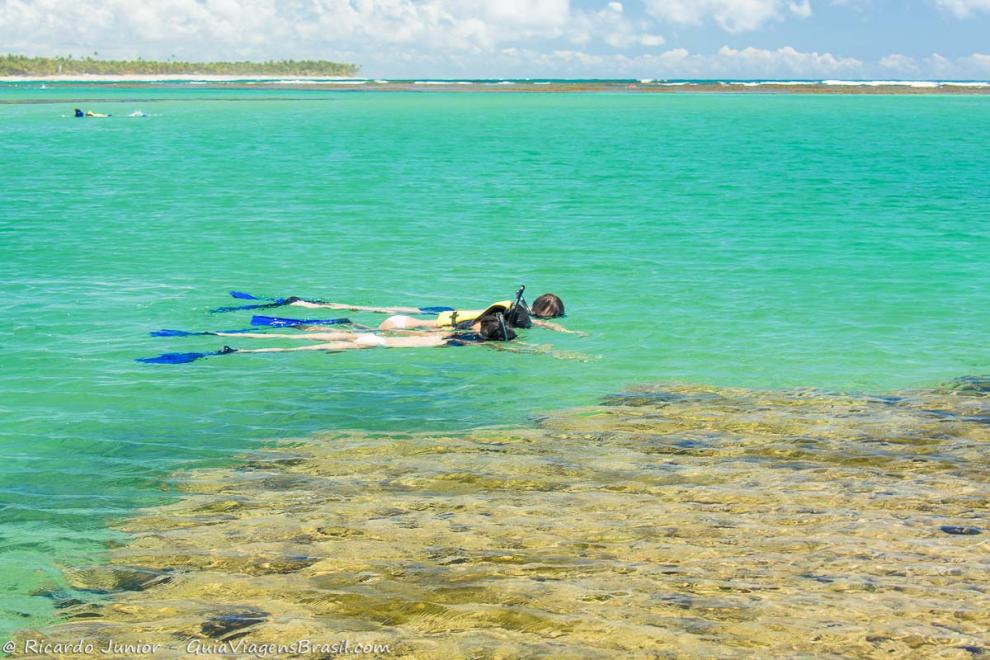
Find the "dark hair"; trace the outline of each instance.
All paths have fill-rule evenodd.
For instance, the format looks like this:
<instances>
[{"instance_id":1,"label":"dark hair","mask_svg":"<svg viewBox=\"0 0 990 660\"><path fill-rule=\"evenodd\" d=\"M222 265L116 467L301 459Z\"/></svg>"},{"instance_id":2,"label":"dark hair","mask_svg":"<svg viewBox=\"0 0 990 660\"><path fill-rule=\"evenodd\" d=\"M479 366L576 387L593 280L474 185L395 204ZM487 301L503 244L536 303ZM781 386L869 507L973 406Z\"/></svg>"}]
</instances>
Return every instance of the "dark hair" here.
<instances>
[{"instance_id":1,"label":"dark hair","mask_svg":"<svg viewBox=\"0 0 990 660\"><path fill-rule=\"evenodd\" d=\"M505 322L510 326L516 328L528 328L532 327L532 322L529 312L524 304L517 305L513 304L505 314Z\"/></svg>"},{"instance_id":2,"label":"dark hair","mask_svg":"<svg viewBox=\"0 0 990 660\"><path fill-rule=\"evenodd\" d=\"M556 295L552 293L545 293L534 300L531 309L532 315L541 318L548 318L561 317L565 315L565 310L563 301Z\"/></svg>"},{"instance_id":3,"label":"dark hair","mask_svg":"<svg viewBox=\"0 0 990 660\"><path fill-rule=\"evenodd\" d=\"M478 334L485 341L509 341L516 338L516 334L505 320L501 313L494 313L480 318L476 321L480 326Z\"/></svg>"}]
</instances>

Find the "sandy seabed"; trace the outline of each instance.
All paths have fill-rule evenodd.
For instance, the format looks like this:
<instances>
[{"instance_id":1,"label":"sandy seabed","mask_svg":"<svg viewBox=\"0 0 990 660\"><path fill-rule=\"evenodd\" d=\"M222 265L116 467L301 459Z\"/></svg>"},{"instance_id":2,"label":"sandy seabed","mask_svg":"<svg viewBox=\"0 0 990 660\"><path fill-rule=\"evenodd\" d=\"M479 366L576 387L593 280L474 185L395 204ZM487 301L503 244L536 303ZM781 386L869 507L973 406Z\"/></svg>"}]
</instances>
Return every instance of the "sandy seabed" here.
<instances>
[{"instance_id":1,"label":"sandy seabed","mask_svg":"<svg viewBox=\"0 0 990 660\"><path fill-rule=\"evenodd\" d=\"M485 429L463 434L329 434L253 452L236 466L181 474L183 493L174 504L142 511L123 526L133 541L110 551L110 563L65 569L71 588L47 592L63 613L63 622L18 636L17 641L158 644L160 656L184 656L191 645L324 643L389 644L389 657L429 658L794 657L971 657L990 653L990 394L990 381L970 378L941 389L854 397L811 390L761 391L677 385L647 386L605 399L601 405L549 415L528 428Z\"/></svg>"}]
</instances>

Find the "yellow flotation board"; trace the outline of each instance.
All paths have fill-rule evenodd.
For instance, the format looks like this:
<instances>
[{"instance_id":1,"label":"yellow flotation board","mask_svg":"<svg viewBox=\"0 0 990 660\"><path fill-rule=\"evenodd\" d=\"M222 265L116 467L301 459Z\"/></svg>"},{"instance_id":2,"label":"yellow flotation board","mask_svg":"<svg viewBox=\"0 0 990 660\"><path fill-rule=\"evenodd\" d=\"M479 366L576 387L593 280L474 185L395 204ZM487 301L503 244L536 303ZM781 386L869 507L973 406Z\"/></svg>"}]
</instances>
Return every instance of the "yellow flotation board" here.
<instances>
[{"instance_id":1,"label":"yellow flotation board","mask_svg":"<svg viewBox=\"0 0 990 660\"><path fill-rule=\"evenodd\" d=\"M510 300L505 300L490 304L488 307L482 309L468 310L458 310L442 312L437 316L437 327L452 327L467 322L469 323L488 314L499 312L506 312L514 303Z\"/></svg>"}]
</instances>

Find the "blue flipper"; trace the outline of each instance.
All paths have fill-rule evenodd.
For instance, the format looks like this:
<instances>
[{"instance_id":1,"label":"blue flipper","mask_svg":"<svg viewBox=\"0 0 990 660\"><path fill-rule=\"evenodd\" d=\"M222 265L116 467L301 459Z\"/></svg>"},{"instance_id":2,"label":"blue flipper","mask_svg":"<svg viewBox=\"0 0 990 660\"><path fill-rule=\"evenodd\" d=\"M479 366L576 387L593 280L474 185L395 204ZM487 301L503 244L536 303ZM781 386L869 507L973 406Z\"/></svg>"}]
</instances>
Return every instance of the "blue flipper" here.
<instances>
[{"instance_id":1,"label":"blue flipper","mask_svg":"<svg viewBox=\"0 0 990 660\"><path fill-rule=\"evenodd\" d=\"M249 330L208 331L196 332L168 329L161 329L149 333L150 336L157 337L177 337L196 336L215 335L219 332L223 332L225 334L231 334L249 332Z\"/></svg>"},{"instance_id":2,"label":"blue flipper","mask_svg":"<svg viewBox=\"0 0 990 660\"><path fill-rule=\"evenodd\" d=\"M237 306L226 306L220 307L210 310L211 313L222 313L235 311L248 310L263 309L277 307L287 304L280 298L278 301L270 303L253 304Z\"/></svg>"},{"instance_id":3,"label":"blue flipper","mask_svg":"<svg viewBox=\"0 0 990 660\"><path fill-rule=\"evenodd\" d=\"M229 294L235 298L244 300L265 301L269 301L275 305L285 304L290 298L264 298L255 296L249 293L238 291L230 291ZM298 300L298 297L293 299Z\"/></svg>"},{"instance_id":4,"label":"blue flipper","mask_svg":"<svg viewBox=\"0 0 990 660\"><path fill-rule=\"evenodd\" d=\"M296 319L256 315L252 317L251 325L258 326L285 327L292 327L302 325L335 325L350 324L351 320L346 318L328 319Z\"/></svg>"},{"instance_id":5,"label":"blue flipper","mask_svg":"<svg viewBox=\"0 0 990 660\"><path fill-rule=\"evenodd\" d=\"M211 356L224 354L219 352L201 353L192 352L188 353L168 353L153 357L143 358L139 358L135 361L148 364L179 364L188 363Z\"/></svg>"},{"instance_id":6,"label":"blue flipper","mask_svg":"<svg viewBox=\"0 0 990 660\"><path fill-rule=\"evenodd\" d=\"M201 353L190 352L186 353L167 353L152 357L135 359L138 362L149 364L181 364L193 362L200 359L220 355L224 355L237 352L237 350L225 345L221 350L213 352Z\"/></svg>"},{"instance_id":7,"label":"blue flipper","mask_svg":"<svg viewBox=\"0 0 990 660\"><path fill-rule=\"evenodd\" d=\"M267 301L270 302L259 302L259 304L238 306L227 306L221 307L211 310L211 313L219 313L246 310L271 308L286 305L298 301L314 303L319 304L325 302L320 300L306 300L296 297L261 298L245 292L235 291L229 291L230 295L235 298L244 300Z\"/></svg>"},{"instance_id":8,"label":"blue flipper","mask_svg":"<svg viewBox=\"0 0 990 660\"><path fill-rule=\"evenodd\" d=\"M425 314L438 314L444 312L455 311L454 308L442 306L435 306L431 307L420 307L419 309L420 313Z\"/></svg>"}]
</instances>

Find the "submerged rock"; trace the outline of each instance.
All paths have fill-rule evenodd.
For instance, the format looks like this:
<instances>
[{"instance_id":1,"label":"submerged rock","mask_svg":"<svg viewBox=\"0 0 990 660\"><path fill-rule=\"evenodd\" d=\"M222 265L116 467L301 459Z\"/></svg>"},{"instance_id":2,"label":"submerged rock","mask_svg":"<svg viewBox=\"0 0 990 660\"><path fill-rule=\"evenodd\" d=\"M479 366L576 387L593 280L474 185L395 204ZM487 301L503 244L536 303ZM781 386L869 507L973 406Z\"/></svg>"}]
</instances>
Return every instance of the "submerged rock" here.
<instances>
[{"instance_id":1,"label":"submerged rock","mask_svg":"<svg viewBox=\"0 0 990 660\"><path fill-rule=\"evenodd\" d=\"M209 638L230 640L247 635L250 631L246 629L259 624L265 622L270 615L266 612L255 608L247 607L246 608L219 613L212 616L201 625L201 632Z\"/></svg>"},{"instance_id":2,"label":"submerged rock","mask_svg":"<svg viewBox=\"0 0 990 660\"><path fill-rule=\"evenodd\" d=\"M66 609L86 604L84 600L79 599L73 592L65 589L44 589L42 590L33 592L31 595L46 598L52 601L53 605L56 609Z\"/></svg>"},{"instance_id":3,"label":"submerged rock","mask_svg":"<svg viewBox=\"0 0 990 660\"><path fill-rule=\"evenodd\" d=\"M951 392L970 395L990 395L990 375L982 375L980 376L968 376L959 378L953 381L948 387Z\"/></svg>"},{"instance_id":4,"label":"submerged rock","mask_svg":"<svg viewBox=\"0 0 990 660\"><path fill-rule=\"evenodd\" d=\"M65 574L71 587L80 590L98 593L108 593L124 591L142 591L153 586L170 582L173 578L171 569L162 570L142 567L117 565L106 565L67 570Z\"/></svg>"},{"instance_id":5,"label":"submerged rock","mask_svg":"<svg viewBox=\"0 0 990 660\"><path fill-rule=\"evenodd\" d=\"M135 541L111 551L112 565L84 571L69 583L110 594L80 613L94 617L45 632L68 639L132 636L169 645L196 637L282 643L302 638L347 638L394 644L395 657L835 656L881 654L888 657L959 655L960 649L986 649L990 624L987 554L979 543L931 541L933 532L968 536L983 530L943 522L975 520L973 513L990 509L990 396L962 396L950 389L862 396L808 390L766 391L664 384L617 394L603 405L545 415L536 428L479 430L460 434L336 434L286 446L245 458L251 469L206 469L182 476L188 494L173 504L143 511L125 527Z\"/></svg>"},{"instance_id":6,"label":"submerged rock","mask_svg":"<svg viewBox=\"0 0 990 660\"><path fill-rule=\"evenodd\" d=\"M940 529L944 533L952 535L978 535L983 532L977 527L959 526L941 526Z\"/></svg>"}]
</instances>

